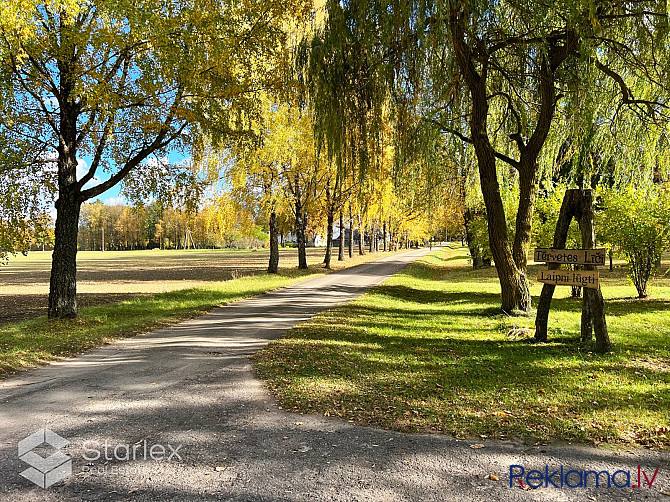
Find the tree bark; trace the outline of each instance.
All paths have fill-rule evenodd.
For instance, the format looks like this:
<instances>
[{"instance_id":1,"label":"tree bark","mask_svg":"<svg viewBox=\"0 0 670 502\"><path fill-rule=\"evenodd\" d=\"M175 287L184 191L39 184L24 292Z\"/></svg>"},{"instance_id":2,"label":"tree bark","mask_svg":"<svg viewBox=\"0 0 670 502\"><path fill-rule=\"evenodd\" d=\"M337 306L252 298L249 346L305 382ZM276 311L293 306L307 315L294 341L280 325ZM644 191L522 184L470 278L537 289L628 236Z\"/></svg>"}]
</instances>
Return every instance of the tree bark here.
<instances>
[{"instance_id":1,"label":"tree bark","mask_svg":"<svg viewBox=\"0 0 670 502\"><path fill-rule=\"evenodd\" d=\"M338 250L338 261L344 261L344 241L345 237L344 218L343 209L341 209L339 218L340 236Z\"/></svg>"},{"instance_id":2,"label":"tree bark","mask_svg":"<svg viewBox=\"0 0 670 502\"><path fill-rule=\"evenodd\" d=\"M513 255L515 263L518 269L525 274L527 270L527 257L531 238L532 222L537 189L537 175L538 171L535 165L536 159L530 159L533 165L522 166L519 171L519 193L520 197L518 207L515 225L515 236L513 246Z\"/></svg>"},{"instance_id":3,"label":"tree bark","mask_svg":"<svg viewBox=\"0 0 670 502\"><path fill-rule=\"evenodd\" d=\"M295 228L298 250L298 269L307 269L306 248L306 239L305 235L306 221L306 216L303 209L300 186L296 175L294 195L295 199L295 205L294 209L295 213Z\"/></svg>"},{"instance_id":4,"label":"tree bark","mask_svg":"<svg viewBox=\"0 0 670 502\"><path fill-rule=\"evenodd\" d=\"M298 247L299 269L308 269L306 254L306 222L307 216L304 212L298 217L298 221L296 222L298 231L297 235Z\"/></svg>"},{"instance_id":5,"label":"tree bark","mask_svg":"<svg viewBox=\"0 0 670 502\"><path fill-rule=\"evenodd\" d=\"M369 227L369 253L372 253L374 249L374 241L373 228L372 223Z\"/></svg>"},{"instance_id":6,"label":"tree bark","mask_svg":"<svg viewBox=\"0 0 670 502\"><path fill-rule=\"evenodd\" d=\"M483 259L480 247L476 245L474 235L472 229L472 224L477 213L472 211L469 207L463 213L463 216L466 242L471 256L473 269L477 269L483 267Z\"/></svg>"},{"instance_id":7,"label":"tree bark","mask_svg":"<svg viewBox=\"0 0 670 502\"><path fill-rule=\"evenodd\" d=\"M533 209L537 187L537 160L549 132L556 106L556 91L554 83L554 73L569 56L576 53L577 41L574 32L558 33L547 38L547 52L542 54L539 70L540 109L534 129L525 144L522 134L522 124L517 112L517 132L509 136L518 146L520 157L517 162L496 152L490 142L487 129L488 103L487 83L489 64L484 41L473 41L466 36L466 25L470 20L466 10L458 7L458 2L451 4L449 20L452 44L461 75L470 92L471 101L470 120L471 136L468 140L474 147L479 169L482 192L487 211L490 246L501 286L502 309L508 312L513 310L530 311L531 302L526 273L526 258L529 244ZM515 239L511 249L507 234L507 226L497 178L496 157L503 159L519 171L520 199L516 220Z\"/></svg>"},{"instance_id":8,"label":"tree bark","mask_svg":"<svg viewBox=\"0 0 670 502\"><path fill-rule=\"evenodd\" d=\"M268 269L268 273L277 273L279 260L278 223L276 212L273 210L270 214L269 224L270 230L270 255Z\"/></svg>"},{"instance_id":9,"label":"tree bark","mask_svg":"<svg viewBox=\"0 0 670 502\"><path fill-rule=\"evenodd\" d=\"M76 265L78 226L81 202L70 195L61 193L56 203L57 216L55 226L55 242L52 257L48 311L48 318L74 318L77 314L76 287Z\"/></svg>"},{"instance_id":10,"label":"tree bark","mask_svg":"<svg viewBox=\"0 0 670 502\"><path fill-rule=\"evenodd\" d=\"M323 263L328 270L330 267L332 253L333 235L334 211L334 206L331 197L330 185L330 181L328 181L325 189L327 209L327 236L326 249Z\"/></svg>"},{"instance_id":11,"label":"tree bark","mask_svg":"<svg viewBox=\"0 0 670 502\"><path fill-rule=\"evenodd\" d=\"M611 247L608 251L609 265L609 271L612 272L613 270L613 251Z\"/></svg>"},{"instance_id":12,"label":"tree bark","mask_svg":"<svg viewBox=\"0 0 670 502\"><path fill-rule=\"evenodd\" d=\"M516 310L527 312L531 309L530 293L525 273L517 267L508 238L508 229L497 177L495 152L489 140L487 130L488 104L485 77L480 76L475 69L470 49L465 42L459 14L452 13L452 39L458 62L471 94L471 108L470 121L471 139L477 159L482 192L486 208L490 247L497 271L501 290L501 309L509 314Z\"/></svg>"},{"instance_id":13,"label":"tree bark","mask_svg":"<svg viewBox=\"0 0 670 502\"><path fill-rule=\"evenodd\" d=\"M332 255L333 237L333 228L334 220L333 207L329 203L327 213L327 235L326 250L325 254L324 261L325 268L330 268L331 259Z\"/></svg>"},{"instance_id":14,"label":"tree bark","mask_svg":"<svg viewBox=\"0 0 670 502\"><path fill-rule=\"evenodd\" d=\"M354 232L353 217L352 212L351 205L349 205L349 231L348 252L349 258L353 258L353 246Z\"/></svg>"},{"instance_id":15,"label":"tree bark","mask_svg":"<svg viewBox=\"0 0 670 502\"><path fill-rule=\"evenodd\" d=\"M68 78L71 74L71 62L58 61L59 69L64 76L60 84L60 90L63 101L60 107L59 138L57 167L58 171L58 198L55 204L56 208L55 239L50 280L48 311L48 318L74 318L77 314L76 287L76 261L78 238L78 225L81 205L83 201L80 190L77 186L77 121L80 111L80 105L75 103L71 96L74 91L75 82Z\"/></svg>"},{"instance_id":16,"label":"tree bark","mask_svg":"<svg viewBox=\"0 0 670 502\"><path fill-rule=\"evenodd\" d=\"M567 190L564 196L557 223L554 235L553 244L553 249L564 249L567 241L569 227L576 210L576 201L574 191ZM534 337L537 342L546 342L548 337L548 316L553 295L555 289L555 285L549 284L544 284L541 293L537 308L535 324L536 328ZM547 266L549 270L558 270L561 266L555 263L551 263Z\"/></svg>"},{"instance_id":17,"label":"tree bark","mask_svg":"<svg viewBox=\"0 0 670 502\"><path fill-rule=\"evenodd\" d=\"M358 228L359 234L358 247L359 255L362 256L365 254L364 249L364 230L363 228L360 213L358 216Z\"/></svg>"}]
</instances>

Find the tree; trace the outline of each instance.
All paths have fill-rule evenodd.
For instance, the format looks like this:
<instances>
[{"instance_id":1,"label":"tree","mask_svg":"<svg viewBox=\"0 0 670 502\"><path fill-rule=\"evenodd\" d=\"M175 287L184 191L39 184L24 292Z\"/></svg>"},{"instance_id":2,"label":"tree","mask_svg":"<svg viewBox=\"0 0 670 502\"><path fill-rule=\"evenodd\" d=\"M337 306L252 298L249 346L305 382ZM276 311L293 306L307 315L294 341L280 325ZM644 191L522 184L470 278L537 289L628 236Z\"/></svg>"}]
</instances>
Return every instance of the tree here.
<instances>
[{"instance_id":1,"label":"tree","mask_svg":"<svg viewBox=\"0 0 670 502\"><path fill-rule=\"evenodd\" d=\"M32 238L32 243L39 247L44 251L45 247L49 247L53 246L54 240L54 219L48 214L42 213L32 220L33 233Z\"/></svg>"},{"instance_id":2,"label":"tree","mask_svg":"<svg viewBox=\"0 0 670 502\"><path fill-rule=\"evenodd\" d=\"M270 242L270 260L268 268L269 273L276 273L279 259L278 237L280 217L285 213L291 213L298 246L298 268L307 268L306 253L307 212L317 202L317 191L322 185L322 170L319 164L313 134L312 118L308 110L302 109L298 103L273 102L267 97L256 125L258 130L255 139L233 142L232 157L226 173L227 179L233 186L238 199L253 201L269 216Z\"/></svg>"},{"instance_id":3,"label":"tree","mask_svg":"<svg viewBox=\"0 0 670 502\"><path fill-rule=\"evenodd\" d=\"M648 296L647 284L655 265L660 259L662 252L670 246L670 194L666 188L651 186L644 188L629 187L624 190L605 190L602 195L603 208L599 223L601 234L604 240L617 247L628 262L629 276L637 290L639 299Z\"/></svg>"},{"instance_id":4,"label":"tree","mask_svg":"<svg viewBox=\"0 0 670 502\"><path fill-rule=\"evenodd\" d=\"M369 90L372 81L389 90L396 110L396 128L400 136L409 137L403 130L413 123L403 118L424 117L425 123L472 147L476 155L489 232L489 240L501 288L502 309L506 311L528 311L531 305L526 274L526 261L531 235L531 223L545 144L550 138L557 114L591 115L590 103L609 103L608 123L615 122L622 109L628 109L639 118L658 117L665 111L667 48L668 16L665 2L653 0L633 2L580 1L537 3L444 0L427 1L405 0L389 5L371 0L327 1L329 30L344 41L351 40L350 27L363 26L372 33L352 39L347 49L363 56L363 62L345 69L348 75L334 82L347 81ZM509 229L500 188L500 162L516 173L519 193L513 231ZM322 82L331 77L313 71L313 77ZM377 100L369 99L362 108L369 111ZM322 56L323 64L331 64L332 60ZM380 92L369 92L368 96L380 96Z\"/></svg>"},{"instance_id":5,"label":"tree","mask_svg":"<svg viewBox=\"0 0 670 502\"><path fill-rule=\"evenodd\" d=\"M0 44L3 68L0 133L5 137L28 143L34 162L50 155L57 169L56 225L48 310L49 317L71 317L76 315L76 259L78 222L81 204L113 187L154 154L165 155L170 149L190 147L197 140L199 128L205 128L218 138L245 127L245 118L255 105L253 90L276 83L271 64L285 38L283 23L291 15L307 15L308 3L277 0L252 0L248 2L187 0L178 2L157 0L148 3L91 1L73 2L55 8L52 2L36 3L24 11L24 2L10 0L9 8L21 12L34 29L26 36L22 26L3 23ZM77 168L80 154L90 158L85 174L77 177ZM95 179L104 170L106 179ZM33 165L27 157L23 163Z\"/></svg>"}]
</instances>

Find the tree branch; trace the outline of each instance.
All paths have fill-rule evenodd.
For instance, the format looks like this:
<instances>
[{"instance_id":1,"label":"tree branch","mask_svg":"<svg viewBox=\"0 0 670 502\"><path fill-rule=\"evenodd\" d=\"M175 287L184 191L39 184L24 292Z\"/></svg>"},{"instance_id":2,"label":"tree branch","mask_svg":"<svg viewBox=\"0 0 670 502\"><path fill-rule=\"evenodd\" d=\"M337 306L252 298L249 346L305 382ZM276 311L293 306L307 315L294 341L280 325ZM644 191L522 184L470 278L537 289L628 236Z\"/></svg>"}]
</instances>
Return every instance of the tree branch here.
<instances>
[{"instance_id":1,"label":"tree branch","mask_svg":"<svg viewBox=\"0 0 670 502\"><path fill-rule=\"evenodd\" d=\"M134 168L147 158L152 153L166 146L180 135L186 126L186 122L174 133L168 136L170 126L174 119L178 107L181 103L183 96L183 87L180 87L166 119L157 135L151 143L140 150L130 159L126 163L120 170L106 181L94 187L80 192L80 196L81 200L87 200L97 196L103 193L117 184Z\"/></svg>"}]
</instances>

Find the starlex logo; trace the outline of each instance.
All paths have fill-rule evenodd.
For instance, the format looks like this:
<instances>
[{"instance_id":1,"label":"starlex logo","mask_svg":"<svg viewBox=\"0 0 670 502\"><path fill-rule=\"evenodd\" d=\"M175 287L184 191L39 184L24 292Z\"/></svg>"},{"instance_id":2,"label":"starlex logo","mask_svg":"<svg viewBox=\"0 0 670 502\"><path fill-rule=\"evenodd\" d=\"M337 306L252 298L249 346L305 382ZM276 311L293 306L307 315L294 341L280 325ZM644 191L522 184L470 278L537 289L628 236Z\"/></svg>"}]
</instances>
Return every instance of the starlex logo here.
<instances>
[{"instance_id":1,"label":"starlex logo","mask_svg":"<svg viewBox=\"0 0 670 502\"><path fill-rule=\"evenodd\" d=\"M20 473L20 475L42 488L47 488L72 474L72 461L70 457L62 452L58 451L45 458L34 451L37 447L45 444L59 450L68 445L68 441L57 434L45 428L43 428L34 433L22 440L18 444L18 451L19 459L28 464L29 468Z\"/></svg>"},{"instance_id":2,"label":"starlex logo","mask_svg":"<svg viewBox=\"0 0 670 502\"><path fill-rule=\"evenodd\" d=\"M651 476L639 464L633 473L627 470L617 470L611 473L607 470L578 470L574 469L566 470L563 465L554 470L545 465L543 470L531 470L527 472L523 465L510 465L510 488L518 484L523 488L538 488L542 487L569 488L591 487L602 488L606 487L627 488L651 488L658 473L658 466Z\"/></svg>"}]
</instances>

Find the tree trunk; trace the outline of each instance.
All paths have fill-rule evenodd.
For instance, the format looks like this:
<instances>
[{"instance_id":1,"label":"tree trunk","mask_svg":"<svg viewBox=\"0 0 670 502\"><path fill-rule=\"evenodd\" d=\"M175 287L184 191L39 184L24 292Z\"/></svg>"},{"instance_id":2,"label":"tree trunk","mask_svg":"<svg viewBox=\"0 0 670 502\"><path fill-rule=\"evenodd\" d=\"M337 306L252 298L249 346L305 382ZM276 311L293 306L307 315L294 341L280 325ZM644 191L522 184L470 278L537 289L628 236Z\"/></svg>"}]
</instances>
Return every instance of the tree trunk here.
<instances>
[{"instance_id":1,"label":"tree trunk","mask_svg":"<svg viewBox=\"0 0 670 502\"><path fill-rule=\"evenodd\" d=\"M278 219L275 211L273 210L270 215L269 225L270 229L270 255L268 269L268 273L277 273L278 271L279 256L278 227Z\"/></svg>"},{"instance_id":2,"label":"tree trunk","mask_svg":"<svg viewBox=\"0 0 670 502\"><path fill-rule=\"evenodd\" d=\"M55 239L50 280L48 311L48 318L74 318L77 314L76 287L76 260L78 240L78 224L82 201L80 191L77 185L77 120L81 107L70 98L76 83L70 79L70 63L58 62L63 77L60 83L60 88L63 99L60 110L58 156L58 198L55 204L56 208Z\"/></svg>"},{"instance_id":3,"label":"tree trunk","mask_svg":"<svg viewBox=\"0 0 670 502\"><path fill-rule=\"evenodd\" d=\"M609 265L609 271L612 272L613 270L613 251L611 247L608 251Z\"/></svg>"},{"instance_id":4,"label":"tree trunk","mask_svg":"<svg viewBox=\"0 0 670 502\"><path fill-rule=\"evenodd\" d=\"M68 197L67 194L61 194L56 203L55 243L52 258L48 311L48 318L74 318L77 314L76 287L76 266L78 225L81 203L72 196Z\"/></svg>"},{"instance_id":5,"label":"tree trunk","mask_svg":"<svg viewBox=\"0 0 670 502\"><path fill-rule=\"evenodd\" d=\"M463 216L465 231L465 235L472 262L473 269L477 269L483 267L483 259L480 247L476 244L474 235L472 229L472 225L474 218L477 213L472 211L469 207L463 212Z\"/></svg>"},{"instance_id":6,"label":"tree trunk","mask_svg":"<svg viewBox=\"0 0 670 502\"><path fill-rule=\"evenodd\" d=\"M373 227L374 226L370 225L369 230L369 253L372 253L374 250L374 242Z\"/></svg>"},{"instance_id":7,"label":"tree trunk","mask_svg":"<svg viewBox=\"0 0 670 502\"><path fill-rule=\"evenodd\" d=\"M359 234L358 247L359 255L362 256L365 254L364 249L364 232L362 224L362 219L360 215L358 215L358 226Z\"/></svg>"},{"instance_id":8,"label":"tree trunk","mask_svg":"<svg viewBox=\"0 0 670 502\"><path fill-rule=\"evenodd\" d=\"M341 208L339 218L340 236L338 250L338 261L344 261L344 241L345 237L344 218L343 210Z\"/></svg>"},{"instance_id":9,"label":"tree trunk","mask_svg":"<svg viewBox=\"0 0 670 502\"><path fill-rule=\"evenodd\" d=\"M386 221L384 221L383 226L383 251L387 251L387 230Z\"/></svg>"},{"instance_id":10,"label":"tree trunk","mask_svg":"<svg viewBox=\"0 0 670 502\"><path fill-rule=\"evenodd\" d=\"M466 36L466 26L469 21L457 3L451 3L449 21L451 29L451 41L459 68L471 97L470 121L471 141L474 147L479 169L482 192L487 211L490 246L501 286L502 306L503 311L519 310L527 312L532 307L526 274L526 261L537 181L537 161L550 129L557 102L554 75L559 66L570 56L576 54L577 38L574 32L568 31L563 39L550 39L546 52L542 54L539 69L539 84L540 108L532 134L526 134L527 141L522 133L520 122L518 132L509 137L517 144L520 155L519 161L504 159L519 170L520 179L520 200L517 214L515 240L512 250L507 237L507 226L497 178L496 165L496 155L500 156L493 148L489 140L487 124L488 112L487 71L489 64L485 42L474 41ZM480 44L484 47L474 47Z\"/></svg>"},{"instance_id":11,"label":"tree trunk","mask_svg":"<svg viewBox=\"0 0 670 502\"><path fill-rule=\"evenodd\" d=\"M535 159L530 159L531 165L520 167L519 186L519 193L520 197L517 212L515 227L515 236L513 246L513 255L516 266L521 272L525 274L527 270L527 258L531 237L533 212L536 197L537 187L537 175L538 171L535 165Z\"/></svg>"},{"instance_id":12,"label":"tree trunk","mask_svg":"<svg viewBox=\"0 0 670 502\"><path fill-rule=\"evenodd\" d=\"M299 269L306 269L308 268L306 256L306 238L305 234L306 222L306 214L300 212L296 218L296 233L297 237Z\"/></svg>"},{"instance_id":13,"label":"tree trunk","mask_svg":"<svg viewBox=\"0 0 670 502\"><path fill-rule=\"evenodd\" d=\"M295 200L295 228L298 250L298 269L307 269L306 248L306 240L305 236L306 222L306 214L304 214L300 187L298 179L296 175L295 182L295 188L294 192Z\"/></svg>"},{"instance_id":14,"label":"tree trunk","mask_svg":"<svg viewBox=\"0 0 670 502\"><path fill-rule=\"evenodd\" d=\"M351 205L349 205L349 231L348 252L349 258L353 258L353 244L354 232L353 217L352 212Z\"/></svg>"},{"instance_id":15,"label":"tree trunk","mask_svg":"<svg viewBox=\"0 0 670 502\"><path fill-rule=\"evenodd\" d=\"M325 268L330 268L331 259L332 253L333 240L333 236L334 210L333 205L329 203L327 211L327 236L326 249L325 253L324 262Z\"/></svg>"},{"instance_id":16,"label":"tree trunk","mask_svg":"<svg viewBox=\"0 0 670 502\"><path fill-rule=\"evenodd\" d=\"M452 6L450 18L452 41L459 66L471 94L470 132L477 160L481 187L487 213L490 247L497 271L501 288L502 310L509 313L515 310L527 312L531 306L528 284L525 274L517 268L508 239L507 223L497 177L495 151L490 143L487 130L488 106L486 78L477 73L471 50L465 39L463 15Z\"/></svg>"}]
</instances>

